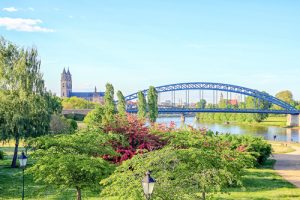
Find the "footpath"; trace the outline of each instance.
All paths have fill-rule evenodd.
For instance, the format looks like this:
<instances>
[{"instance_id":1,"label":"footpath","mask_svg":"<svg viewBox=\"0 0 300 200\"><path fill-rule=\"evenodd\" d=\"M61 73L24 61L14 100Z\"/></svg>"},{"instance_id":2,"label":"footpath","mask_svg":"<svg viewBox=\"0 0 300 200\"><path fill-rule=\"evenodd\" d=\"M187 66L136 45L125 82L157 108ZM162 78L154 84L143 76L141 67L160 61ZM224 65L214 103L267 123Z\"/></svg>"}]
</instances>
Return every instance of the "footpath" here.
<instances>
[{"instance_id":1,"label":"footpath","mask_svg":"<svg viewBox=\"0 0 300 200\"><path fill-rule=\"evenodd\" d=\"M280 175L286 180L290 182L296 186L296 187L300 188L300 147L292 145L291 147L296 150L293 152L292 152L284 154L275 154L273 155L276 162L274 168L279 175Z\"/></svg>"}]
</instances>

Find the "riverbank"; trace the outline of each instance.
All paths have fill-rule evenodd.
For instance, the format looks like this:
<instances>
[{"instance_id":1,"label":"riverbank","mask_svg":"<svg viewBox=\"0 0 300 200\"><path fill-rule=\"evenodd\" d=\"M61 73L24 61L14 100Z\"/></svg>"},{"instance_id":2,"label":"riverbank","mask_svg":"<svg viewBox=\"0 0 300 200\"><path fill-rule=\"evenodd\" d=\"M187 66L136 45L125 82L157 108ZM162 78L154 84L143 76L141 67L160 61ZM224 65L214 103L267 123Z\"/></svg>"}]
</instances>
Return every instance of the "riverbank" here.
<instances>
[{"instance_id":1,"label":"riverbank","mask_svg":"<svg viewBox=\"0 0 300 200\"><path fill-rule=\"evenodd\" d=\"M224 121L213 120L209 120L205 119L206 120L201 119L200 122L218 123L232 124L239 125L257 126L275 126L285 128L292 128L286 126L286 120L287 120L285 116L275 117L271 116L273 117L269 117L261 122L250 122L232 121L228 121L224 122ZM300 128L298 127L292 127L295 128Z\"/></svg>"}]
</instances>

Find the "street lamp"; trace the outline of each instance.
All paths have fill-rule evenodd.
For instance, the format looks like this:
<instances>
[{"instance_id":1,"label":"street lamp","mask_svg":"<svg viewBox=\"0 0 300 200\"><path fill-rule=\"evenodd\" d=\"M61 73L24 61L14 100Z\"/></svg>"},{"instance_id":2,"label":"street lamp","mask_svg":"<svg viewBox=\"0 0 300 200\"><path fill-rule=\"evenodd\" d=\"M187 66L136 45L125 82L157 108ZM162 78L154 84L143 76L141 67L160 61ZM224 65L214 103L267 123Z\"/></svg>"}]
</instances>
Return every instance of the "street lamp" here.
<instances>
[{"instance_id":1,"label":"street lamp","mask_svg":"<svg viewBox=\"0 0 300 200\"><path fill-rule=\"evenodd\" d=\"M155 179L154 179L149 175L151 174L150 171L147 171L145 176L142 181L143 191L144 189L144 194L146 198L146 200L150 200L152 192L153 192L155 181L156 183Z\"/></svg>"},{"instance_id":2,"label":"street lamp","mask_svg":"<svg viewBox=\"0 0 300 200\"><path fill-rule=\"evenodd\" d=\"M19 156L19 161L21 169L22 167L23 173L23 185L22 196L22 200L24 200L24 170L26 166L27 162L27 158L24 153L24 152L23 150L21 156Z\"/></svg>"}]
</instances>

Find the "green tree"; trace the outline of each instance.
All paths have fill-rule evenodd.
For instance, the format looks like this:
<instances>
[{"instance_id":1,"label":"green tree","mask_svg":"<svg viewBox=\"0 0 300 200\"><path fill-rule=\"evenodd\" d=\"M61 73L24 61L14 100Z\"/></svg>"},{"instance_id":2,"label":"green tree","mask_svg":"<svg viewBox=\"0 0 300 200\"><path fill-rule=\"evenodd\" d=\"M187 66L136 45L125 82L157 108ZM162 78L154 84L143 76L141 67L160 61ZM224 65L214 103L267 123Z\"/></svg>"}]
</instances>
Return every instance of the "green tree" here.
<instances>
[{"instance_id":1,"label":"green tree","mask_svg":"<svg viewBox=\"0 0 300 200\"><path fill-rule=\"evenodd\" d=\"M98 104L84 99L82 98L75 97L71 97L69 98L63 98L62 101L62 105L64 109L93 109Z\"/></svg>"},{"instance_id":2,"label":"green tree","mask_svg":"<svg viewBox=\"0 0 300 200\"><path fill-rule=\"evenodd\" d=\"M207 103L205 99L201 99L197 104L197 106L196 104L197 108L201 108L202 109L206 108L206 103Z\"/></svg>"},{"instance_id":3,"label":"green tree","mask_svg":"<svg viewBox=\"0 0 300 200\"><path fill-rule=\"evenodd\" d=\"M281 91L276 94L275 97L285 102L294 106L296 105L296 103L293 99L293 95L291 91L287 90L283 90L285 91ZM276 105L273 105L273 108L276 109L282 109L282 108Z\"/></svg>"},{"instance_id":4,"label":"green tree","mask_svg":"<svg viewBox=\"0 0 300 200\"><path fill-rule=\"evenodd\" d=\"M51 116L50 127L50 133L55 134L62 134L66 133L66 134L70 133L74 133L77 128L77 123L75 120L71 119L67 119L63 116L57 115L58 114L54 114Z\"/></svg>"},{"instance_id":5,"label":"green tree","mask_svg":"<svg viewBox=\"0 0 300 200\"><path fill-rule=\"evenodd\" d=\"M102 121L103 119L103 124L108 124L112 122L113 122L114 118L115 111L114 94L114 88L112 84L108 83L106 85L106 89L104 99L105 99L104 108L104 115Z\"/></svg>"},{"instance_id":6,"label":"green tree","mask_svg":"<svg viewBox=\"0 0 300 200\"><path fill-rule=\"evenodd\" d=\"M95 107L95 109L89 112L84 119L84 123L86 123L89 127L93 127L102 128L102 124L104 113L104 107L99 105Z\"/></svg>"},{"instance_id":7,"label":"green tree","mask_svg":"<svg viewBox=\"0 0 300 200\"><path fill-rule=\"evenodd\" d=\"M149 118L150 122L155 122L158 116L158 94L155 88L156 87L150 86L149 88L147 98L148 96L148 102Z\"/></svg>"},{"instance_id":8,"label":"green tree","mask_svg":"<svg viewBox=\"0 0 300 200\"><path fill-rule=\"evenodd\" d=\"M137 104L138 112L137 114L139 119L145 119L147 112L147 105L145 97L143 92L141 91L139 91L137 95L138 95L138 100Z\"/></svg>"},{"instance_id":9,"label":"green tree","mask_svg":"<svg viewBox=\"0 0 300 200\"><path fill-rule=\"evenodd\" d=\"M96 130L89 130L82 130L75 134L69 135L44 136L29 141L29 146L36 150L30 155L36 161L33 166L26 170L26 172L32 174L35 181L50 185L59 187L63 189L74 188L77 192L77 200L81 200L81 191L85 188L99 188L99 180L108 177L115 167L102 158L104 155L109 156L115 156L116 154L112 147L110 145L110 141L117 139L112 135L102 133Z\"/></svg>"},{"instance_id":10,"label":"green tree","mask_svg":"<svg viewBox=\"0 0 300 200\"><path fill-rule=\"evenodd\" d=\"M117 92L118 102L117 109L120 116L125 117L126 115L126 103L125 98L121 91L119 91Z\"/></svg>"},{"instance_id":11,"label":"green tree","mask_svg":"<svg viewBox=\"0 0 300 200\"><path fill-rule=\"evenodd\" d=\"M61 109L60 103L56 97L46 91L40 68L41 61L38 58L38 53L36 49L32 48L26 50L6 41L2 38L0 41L0 117L1 139L8 139L13 137L15 140L15 148L11 166L16 168L16 163L18 151L19 140L23 138L34 137L48 133L51 116L54 112L58 113Z\"/></svg>"},{"instance_id":12,"label":"green tree","mask_svg":"<svg viewBox=\"0 0 300 200\"><path fill-rule=\"evenodd\" d=\"M170 140L169 145L165 148L140 155L137 155L130 160L125 161L122 165L118 166L112 175L100 182L105 186L101 193L101 198L106 199L109 197L119 199L143 199L143 192L140 183L146 171L152 171L152 176L157 180L152 199L156 200L161 199L181 199L205 199L207 193L217 192L229 186L241 184L241 177L245 168L252 165L253 157L249 154L240 152L236 150L231 150L229 145L225 143L221 143L217 138L211 137L207 137L203 138L202 134L195 134L195 132L186 131L186 132L167 133Z\"/></svg>"}]
</instances>

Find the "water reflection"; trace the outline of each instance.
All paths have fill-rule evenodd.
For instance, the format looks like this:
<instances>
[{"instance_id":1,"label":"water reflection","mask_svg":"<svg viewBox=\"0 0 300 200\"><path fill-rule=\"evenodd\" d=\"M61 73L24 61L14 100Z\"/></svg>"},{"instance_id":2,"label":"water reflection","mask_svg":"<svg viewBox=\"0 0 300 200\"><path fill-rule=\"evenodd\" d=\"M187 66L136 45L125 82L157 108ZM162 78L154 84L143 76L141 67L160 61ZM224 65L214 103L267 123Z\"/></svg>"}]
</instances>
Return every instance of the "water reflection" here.
<instances>
[{"instance_id":1,"label":"water reflection","mask_svg":"<svg viewBox=\"0 0 300 200\"><path fill-rule=\"evenodd\" d=\"M217 123L205 123L201 122L201 123L197 122L194 117L186 117L185 124L190 125L196 128L206 128L215 132L217 131L221 133L240 134L249 134L257 136L261 136L267 140L274 140L274 135L276 135L276 140L279 141L285 141L289 142L291 141L296 142L300 142L300 130L298 129L284 128L272 126L259 126L261 127L246 125L227 124ZM158 118L157 122L164 123L170 123L171 121L175 122L179 128L181 124L180 117L160 117L162 118Z\"/></svg>"}]
</instances>

